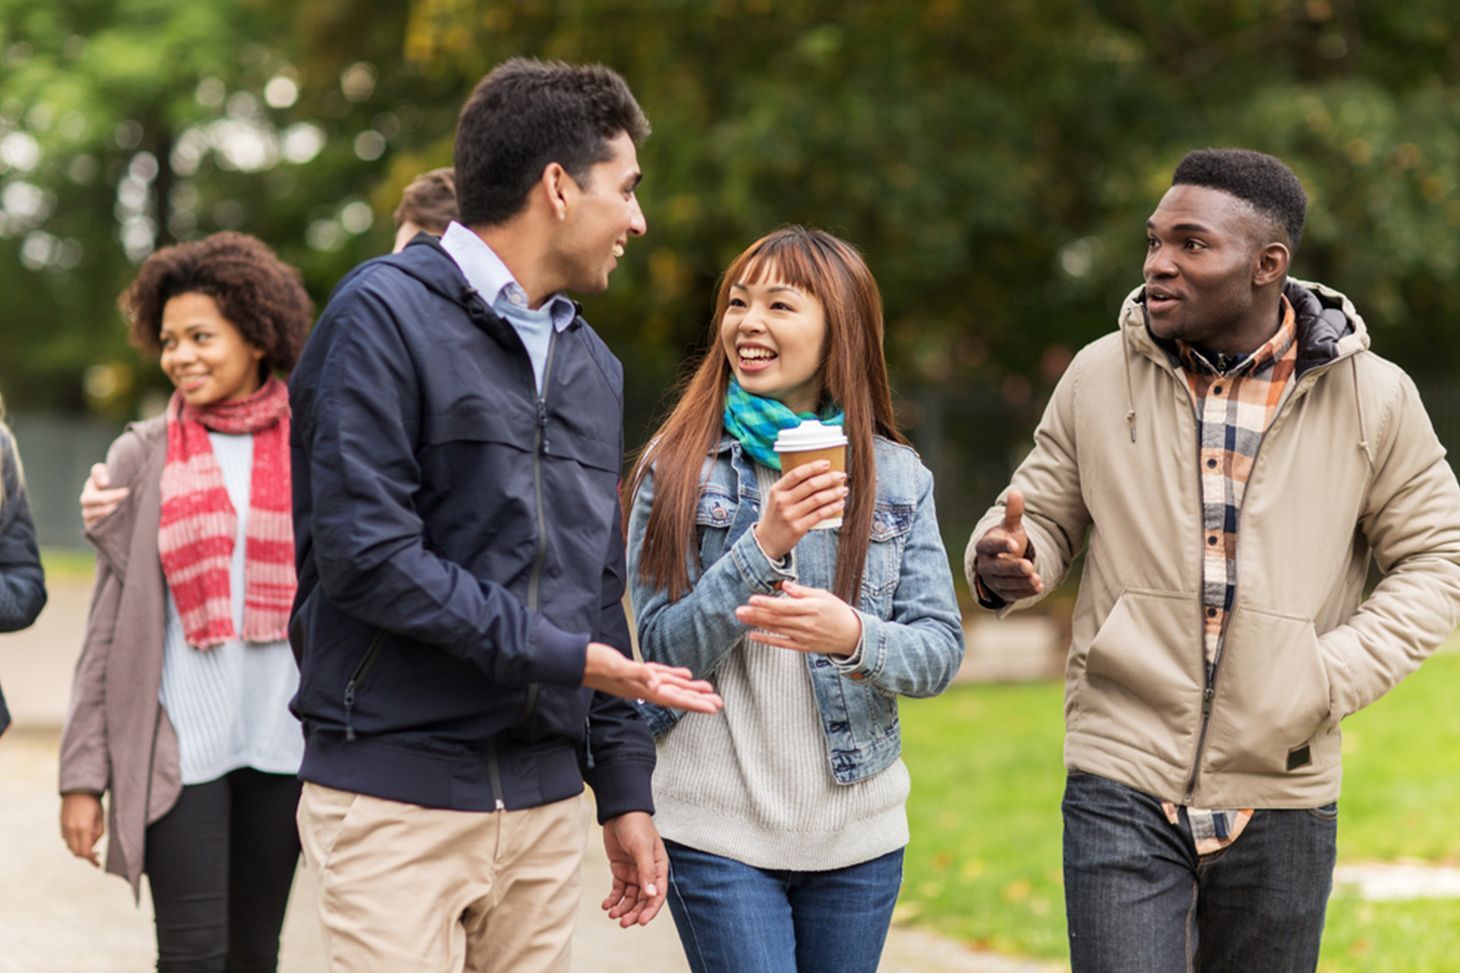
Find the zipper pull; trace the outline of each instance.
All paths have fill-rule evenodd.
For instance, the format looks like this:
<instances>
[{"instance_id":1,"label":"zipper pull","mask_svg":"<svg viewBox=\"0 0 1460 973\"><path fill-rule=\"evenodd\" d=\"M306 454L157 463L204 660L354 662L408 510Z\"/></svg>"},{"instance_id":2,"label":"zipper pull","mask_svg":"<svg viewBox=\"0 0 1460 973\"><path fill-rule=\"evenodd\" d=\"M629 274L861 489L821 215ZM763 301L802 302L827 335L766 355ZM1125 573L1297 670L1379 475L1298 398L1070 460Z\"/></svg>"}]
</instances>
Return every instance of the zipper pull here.
<instances>
[{"instance_id":1,"label":"zipper pull","mask_svg":"<svg viewBox=\"0 0 1460 973\"><path fill-rule=\"evenodd\" d=\"M585 762L588 769L594 769L596 765L591 750L591 718L585 718Z\"/></svg>"},{"instance_id":2,"label":"zipper pull","mask_svg":"<svg viewBox=\"0 0 1460 973\"><path fill-rule=\"evenodd\" d=\"M347 684L344 693L345 725L346 741L356 741L356 734L352 724L352 712L355 700L356 680L352 678Z\"/></svg>"},{"instance_id":3,"label":"zipper pull","mask_svg":"<svg viewBox=\"0 0 1460 973\"><path fill-rule=\"evenodd\" d=\"M1209 715L1212 707L1212 702L1214 695L1214 689L1210 686L1204 689L1203 696L1202 713L1204 718Z\"/></svg>"}]
</instances>

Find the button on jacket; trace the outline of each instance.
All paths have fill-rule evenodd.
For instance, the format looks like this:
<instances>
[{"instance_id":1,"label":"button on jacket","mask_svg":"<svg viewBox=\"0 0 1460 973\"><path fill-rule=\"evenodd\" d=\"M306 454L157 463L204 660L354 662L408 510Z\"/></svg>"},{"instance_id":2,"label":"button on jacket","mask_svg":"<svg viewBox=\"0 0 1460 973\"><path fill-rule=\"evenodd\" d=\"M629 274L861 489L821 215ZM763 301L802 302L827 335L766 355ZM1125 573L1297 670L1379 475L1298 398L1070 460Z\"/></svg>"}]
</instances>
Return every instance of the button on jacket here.
<instances>
[{"instance_id":1,"label":"button on jacket","mask_svg":"<svg viewBox=\"0 0 1460 973\"><path fill-rule=\"evenodd\" d=\"M1120 314L1119 330L1082 349L1062 378L1035 434L1035 448L1012 477L1027 502L1024 524L1035 549L1035 567L1050 591L1061 581L1089 537L1066 668L1066 766L1110 778L1165 801L1207 808L1317 808L1339 798L1341 719L1375 701L1416 668L1460 622L1460 490L1410 378L1371 351L1364 322L1346 297L1321 285L1289 281L1285 293L1297 313L1297 366L1253 460L1235 533L1236 586L1219 664L1207 683L1202 614L1203 509L1192 398L1171 345L1156 342L1144 324L1142 288L1131 293ZM1003 517L1002 499L976 526L964 562L973 576L974 541ZM1361 597L1371 555L1384 577L1366 601Z\"/></svg>"},{"instance_id":2,"label":"button on jacket","mask_svg":"<svg viewBox=\"0 0 1460 973\"><path fill-rule=\"evenodd\" d=\"M622 372L620 363L580 317L551 340L541 396L523 343L509 324L489 310L436 240L421 235L399 254L365 263L338 285L291 378L294 509L299 587L289 632L301 665L301 685L292 707L305 725L307 744L301 777L321 785L434 808L468 810L523 809L580 794L585 778L594 787L601 820L634 810L651 811L652 739L631 704L580 687L589 639L631 651L621 600L624 582L623 539L617 489L622 457Z\"/></svg>"}]
</instances>

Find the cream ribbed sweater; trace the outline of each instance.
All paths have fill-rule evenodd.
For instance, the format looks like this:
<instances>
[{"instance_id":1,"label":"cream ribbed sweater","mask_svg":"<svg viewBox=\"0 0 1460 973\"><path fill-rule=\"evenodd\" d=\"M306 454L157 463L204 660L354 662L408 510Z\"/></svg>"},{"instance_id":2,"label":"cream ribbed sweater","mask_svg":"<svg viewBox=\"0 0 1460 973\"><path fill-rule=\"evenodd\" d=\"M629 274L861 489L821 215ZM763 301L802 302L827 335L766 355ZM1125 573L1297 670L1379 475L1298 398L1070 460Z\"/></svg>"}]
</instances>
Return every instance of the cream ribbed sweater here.
<instances>
[{"instance_id":1,"label":"cream ribbed sweater","mask_svg":"<svg viewBox=\"0 0 1460 973\"><path fill-rule=\"evenodd\" d=\"M726 704L717 715L687 713L658 740L658 762L653 779L656 827L663 838L761 868L810 871L839 868L867 861L904 846L909 838L905 807L911 780L901 759L874 777L849 785L837 785L832 778L824 735L805 655L743 639L711 678ZM762 496L778 474L757 466Z\"/></svg>"}]
</instances>

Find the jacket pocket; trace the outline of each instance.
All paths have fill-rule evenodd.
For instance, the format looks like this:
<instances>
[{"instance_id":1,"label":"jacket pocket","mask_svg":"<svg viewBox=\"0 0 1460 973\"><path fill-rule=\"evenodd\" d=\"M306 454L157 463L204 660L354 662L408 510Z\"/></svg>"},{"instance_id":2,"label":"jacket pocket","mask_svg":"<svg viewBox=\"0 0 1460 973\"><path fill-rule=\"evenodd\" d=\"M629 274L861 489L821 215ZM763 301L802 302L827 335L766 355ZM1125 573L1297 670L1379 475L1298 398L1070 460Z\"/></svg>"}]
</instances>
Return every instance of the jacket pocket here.
<instances>
[{"instance_id":1,"label":"jacket pocket","mask_svg":"<svg viewBox=\"0 0 1460 973\"><path fill-rule=\"evenodd\" d=\"M1081 660L1078 656L1073 660L1077 682L1070 729L1149 756L1174 766L1189 763L1199 726L1201 698L1205 683L1198 609L1195 594L1128 588L1118 599ZM1083 660L1084 675L1078 676L1078 667Z\"/></svg>"},{"instance_id":2,"label":"jacket pocket","mask_svg":"<svg viewBox=\"0 0 1460 973\"><path fill-rule=\"evenodd\" d=\"M901 563L914 515L914 506L880 502L876 504L864 569L860 602L861 609L880 618L889 618L891 614L892 598L901 577Z\"/></svg>"},{"instance_id":3,"label":"jacket pocket","mask_svg":"<svg viewBox=\"0 0 1460 973\"><path fill-rule=\"evenodd\" d=\"M702 490L696 506L696 532L699 540L700 566L707 568L725 554L729 544L730 528L735 521L738 510L738 499L728 494L717 491L713 484L707 484Z\"/></svg>"},{"instance_id":4,"label":"jacket pocket","mask_svg":"<svg viewBox=\"0 0 1460 973\"><path fill-rule=\"evenodd\" d=\"M1330 712L1330 683L1313 622L1304 617L1239 605L1230 620L1214 699L1206 764L1211 770L1286 775L1289 771L1289 755L1316 736L1328 723ZM1305 774L1321 769L1305 763L1299 766ZM1319 762L1319 748L1313 749L1314 763Z\"/></svg>"}]
</instances>

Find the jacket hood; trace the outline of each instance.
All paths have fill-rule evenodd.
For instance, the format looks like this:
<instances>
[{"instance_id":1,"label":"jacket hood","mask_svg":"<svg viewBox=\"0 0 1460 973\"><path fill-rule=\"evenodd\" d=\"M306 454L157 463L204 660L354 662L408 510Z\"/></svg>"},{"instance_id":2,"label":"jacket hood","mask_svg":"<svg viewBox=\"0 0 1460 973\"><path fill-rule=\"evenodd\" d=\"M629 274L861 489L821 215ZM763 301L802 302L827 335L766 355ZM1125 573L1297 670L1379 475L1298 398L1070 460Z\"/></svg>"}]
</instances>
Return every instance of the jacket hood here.
<instances>
[{"instance_id":1,"label":"jacket hood","mask_svg":"<svg viewBox=\"0 0 1460 973\"><path fill-rule=\"evenodd\" d=\"M1295 309L1299 346L1296 376L1300 377L1314 368L1324 366L1368 348L1370 341L1365 323L1350 300L1342 293L1319 283L1288 278L1283 292ZM1128 348L1139 350L1155 360L1170 363L1175 361L1176 342L1159 339L1149 332L1144 313L1145 285L1134 288L1123 302L1119 323Z\"/></svg>"},{"instance_id":2,"label":"jacket hood","mask_svg":"<svg viewBox=\"0 0 1460 973\"><path fill-rule=\"evenodd\" d=\"M1319 283L1288 278L1282 291L1295 310L1298 348L1295 381L1314 369L1326 367L1368 349L1370 341L1365 323L1350 300L1342 293ZM1136 441L1136 413L1131 385L1131 355L1136 352L1175 371L1180 368L1176 341L1158 338L1151 333L1145 317L1145 284L1131 291L1123 303L1119 318L1119 326L1125 351L1123 358L1127 391L1127 419L1132 443Z\"/></svg>"},{"instance_id":3,"label":"jacket hood","mask_svg":"<svg viewBox=\"0 0 1460 973\"><path fill-rule=\"evenodd\" d=\"M392 266L416 280L435 294L470 311L474 297L478 299L481 307L490 310L490 303L479 295L466 279L457 263L441 245L438 238L424 232L411 240L402 251L372 259L358 266L345 280L350 280L367 269L382 264ZM574 301L576 315L574 325L581 322L582 306Z\"/></svg>"}]
</instances>

